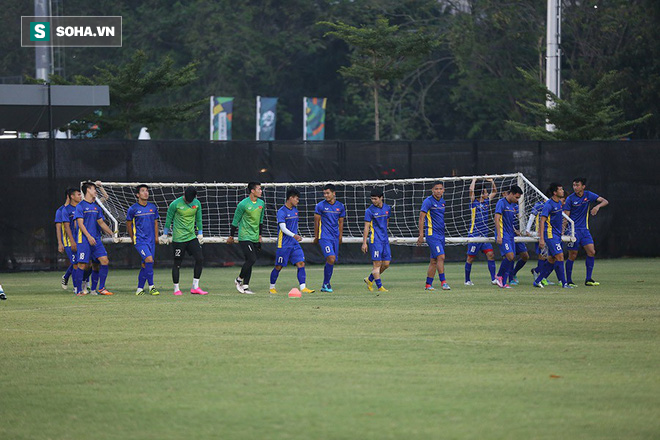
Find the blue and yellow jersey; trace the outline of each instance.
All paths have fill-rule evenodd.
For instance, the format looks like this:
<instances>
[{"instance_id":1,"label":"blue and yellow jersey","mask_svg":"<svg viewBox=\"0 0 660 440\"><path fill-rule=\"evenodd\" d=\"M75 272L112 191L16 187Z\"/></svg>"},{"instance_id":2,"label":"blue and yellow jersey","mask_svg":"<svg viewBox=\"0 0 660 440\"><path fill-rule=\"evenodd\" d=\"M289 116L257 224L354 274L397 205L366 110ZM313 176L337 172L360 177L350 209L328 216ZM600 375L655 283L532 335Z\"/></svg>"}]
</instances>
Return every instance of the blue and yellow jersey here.
<instances>
[{"instance_id":1,"label":"blue and yellow jersey","mask_svg":"<svg viewBox=\"0 0 660 440\"><path fill-rule=\"evenodd\" d=\"M145 206L135 203L127 210L126 221L132 221L134 244L150 244L155 243L157 232L155 229L155 220L160 218L159 215L157 206L149 201Z\"/></svg>"},{"instance_id":2,"label":"blue and yellow jersey","mask_svg":"<svg viewBox=\"0 0 660 440\"><path fill-rule=\"evenodd\" d=\"M543 231L545 239L554 238L561 238L563 226L563 215L562 217L563 207L561 202L550 199L545 202L540 217L547 217L547 221Z\"/></svg>"},{"instance_id":3,"label":"blue and yellow jersey","mask_svg":"<svg viewBox=\"0 0 660 440\"><path fill-rule=\"evenodd\" d=\"M517 220L517 213L518 211L516 203L510 203L506 198L502 198L496 203L495 213L501 215L499 223L495 225L500 236L504 239L510 239L515 237L515 223Z\"/></svg>"},{"instance_id":4,"label":"blue and yellow jersey","mask_svg":"<svg viewBox=\"0 0 660 440\"><path fill-rule=\"evenodd\" d=\"M533 215L535 219L535 231L537 232L539 231L540 221L540 215L542 211L544 206L544 202L540 201L537 201L533 206L531 211L531 215Z\"/></svg>"},{"instance_id":5,"label":"blue and yellow jersey","mask_svg":"<svg viewBox=\"0 0 660 440\"><path fill-rule=\"evenodd\" d=\"M426 237L445 237L445 222L444 218L446 206L444 198L436 199L432 196L428 196L423 202L420 211L426 214L424 232Z\"/></svg>"},{"instance_id":6,"label":"blue and yellow jersey","mask_svg":"<svg viewBox=\"0 0 660 440\"><path fill-rule=\"evenodd\" d=\"M71 245L70 241L66 233L65 227L65 223L70 222L66 212L65 208L71 205L61 205L57 210L55 216L54 223L59 223L58 229L60 227L61 235L61 239L62 245L66 247L70 247Z\"/></svg>"},{"instance_id":7,"label":"blue and yellow jersey","mask_svg":"<svg viewBox=\"0 0 660 440\"><path fill-rule=\"evenodd\" d=\"M318 233L318 239L330 239L335 240L339 238L339 230L338 226L339 222L339 218L344 218L346 215L345 206L340 202L335 200L334 204L330 204L325 199L316 205L315 209L315 213L321 216Z\"/></svg>"},{"instance_id":8,"label":"blue and yellow jersey","mask_svg":"<svg viewBox=\"0 0 660 440\"><path fill-rule=\"evenodd\" d=\"M488 223L490 216L490 199L486 198L482 203L477 199L473 200L470 205L471 213L471 225L468 234L469 237L485 237L489 235Z\"/></svg>"},{"instance_id":9,"label":"blue and yellow jersey","mask_svg":"<svg viewBox=\"0 0 660 440\"><path fill-rule=\"evenodd\" d=\"M391 207L386 204L379 208L372 204L366 210L364 220L370 224L368 239L370 243L386 243L389 241L388 236L388 229L387 231L388 220L391 215Z\"/></svg>"},{"instance_id":10,"label":"blue and yellow jersey","mask_svg":"<svg viewBox=\"0 0 660 440\"><path fill-rule=\"evenodd\" d=\"M103 219L102 211L100 207L96 202L90 203L84 200L76 206L76 208L74 217L77 221L78 217L83 219L83 223L89 234L98 241L101 237L101 229L97 221ZM87 240L81 230L77 228L76 241L80 243Z\"/></svg>"},{"instance_id":11,"label":"blue and yellow jersey","mask_svg":"<svg viewBox=\"0 0 660 440\"><path fill-rule=\"evenodd\" d=\"M589 191L585 191L581 198L574 193L568 196L563 208L565 211L569 211L569 217L573 220L576 230L581 229L589 229L588 224L590 202L595 202L600 196Z\"/></svg>"},{"instance_id":12,"label":"blue and yellow jersey","mask_svg":"<svg viewBox=\"0 0 660 440\"><path fill-rule=\"evenodd\" d=\"M286 228L294 234L298 234L298 227L299 213L296 207L289 208L285 205L279 209L277 213L278 232L277 249L286 248L295 246L299 246L299 242L292 237L284 234L279 227L279 223L285 223Z\"/></svg>"}]
</instances>

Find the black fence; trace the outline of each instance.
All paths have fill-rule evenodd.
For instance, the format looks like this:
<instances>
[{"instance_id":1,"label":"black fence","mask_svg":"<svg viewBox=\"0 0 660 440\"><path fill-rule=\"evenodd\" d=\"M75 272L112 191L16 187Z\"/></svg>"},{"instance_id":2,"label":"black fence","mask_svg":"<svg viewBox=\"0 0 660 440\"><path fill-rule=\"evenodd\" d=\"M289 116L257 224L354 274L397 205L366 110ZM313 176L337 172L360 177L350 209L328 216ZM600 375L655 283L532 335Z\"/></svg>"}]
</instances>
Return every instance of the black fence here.
<instances>
[{"instance_id":1,"label":"black fence","mask_svg":"<svg viewBox=\"0 0 660 440\"><path fill-rule=\"evenodd\" d=\"M65 259L57 254L53 222L55 210L63 203L63 190L84 180L167 182L246 182L254 179L266 182L357 180L451 176L521 172L541 189L551 181L559 181L569 190L575 176L588 177L588 187L609 200L611 205L589 220L599 257L645 256L654 257L660 256L660 242L655 220L660 216L660 206L655 200L660 191L657 166L660 162L660 141L578 142L502 142L498 141L414 142L360 142L356 141L286 142L130 141L19 139L0 141L0 270L36 270L64 267ZM229 265L242 260L236 249L226 245L204 246L208 265ZM113 266L138 266L137 256L130 245L108 245ZM398 262L423 261L427 259L426 249L395 245L393 259ZM346 245L342 250L342 262L368 262L355 245ZM458 260L464 258L465 246L449 246L448 259ZM305 245L307 261L320 262L323 258L316 247ZM272 263L273 250L266 246L262 263Z\"/></svg>"}]
</instances>

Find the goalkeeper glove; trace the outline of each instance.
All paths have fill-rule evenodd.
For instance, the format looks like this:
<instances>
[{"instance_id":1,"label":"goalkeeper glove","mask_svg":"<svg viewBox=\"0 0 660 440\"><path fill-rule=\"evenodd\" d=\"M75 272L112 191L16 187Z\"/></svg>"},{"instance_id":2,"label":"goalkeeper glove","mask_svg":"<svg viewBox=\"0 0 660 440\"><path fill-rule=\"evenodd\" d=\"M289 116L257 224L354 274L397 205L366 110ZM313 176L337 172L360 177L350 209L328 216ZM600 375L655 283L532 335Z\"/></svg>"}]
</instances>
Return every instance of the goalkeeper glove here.
<instances>
[{"instance_id":1,"label":"goalkeeper glove","mask_svg":"<svg viewBox=\"0 0 660 440\"><path fill-rule=\"evenodd\" d=\"M159 244L164 245L169 245L170 243L170 239L167 235L163 235L159 237Z\"/></svg>"},{"instance_id":2,"label":"goalkeeper glove","mask_svg":"<svg viewBox=\"0 0 660 440\"><path fill-rule=\"evenodd\" d=\"M203 245L203 236L202 231L198 231L198 233L197 238L201 246L202 243Z\"/></svg>"},{"instance_id":3,"label":"goalkeeper glove","mask_svg":"<svg viewBox=\"0 0 660 440\"><path fill-rule=\"evenodd\" d=\"M116 230L113 235L112 238L114 243L119 243L120 241L120 239L118 235L118 231Z\"/></svg>"}]
</instances>

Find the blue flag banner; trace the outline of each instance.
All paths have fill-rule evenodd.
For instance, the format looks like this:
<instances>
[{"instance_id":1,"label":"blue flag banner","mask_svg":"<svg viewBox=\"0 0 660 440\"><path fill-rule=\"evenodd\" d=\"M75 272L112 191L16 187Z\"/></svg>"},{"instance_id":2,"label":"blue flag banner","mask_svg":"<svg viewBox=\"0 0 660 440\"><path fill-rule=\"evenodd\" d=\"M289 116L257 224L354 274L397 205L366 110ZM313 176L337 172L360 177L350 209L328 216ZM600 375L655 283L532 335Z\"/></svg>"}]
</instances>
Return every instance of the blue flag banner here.
<instances>
[{"instance_id":1,"label":"blue flag banner","mask_svg":"<svg viewBox=\"0 0 660 440\"><path fill-rule=\"evenodd\" d=\"M233 97L219 97L211 96L210 101L210 140L231 140L231 129L233 114Z\"/></svg>"},{"instance_id":2,"label":"blue flag banner","mask_svg":"<svg viewBox=\"0 0 660 440\"><path fill-rule=\"evenodd\" d=\"M303 139L312 141L317 140L324 140L325 130L325 117L327 98L312 98L304 97L304 119Z\"/></svg>"},{"instance_id":3,"label":"blue flag banner","mask_svg":"<svg viewBox=\"0 0 660 440\"><path fill-rule=\"evenodd\" d=\"M257 96L256 129L256 140L275 140L276 114L276 107L278 98Z\"/></svg>"}]
</instances>

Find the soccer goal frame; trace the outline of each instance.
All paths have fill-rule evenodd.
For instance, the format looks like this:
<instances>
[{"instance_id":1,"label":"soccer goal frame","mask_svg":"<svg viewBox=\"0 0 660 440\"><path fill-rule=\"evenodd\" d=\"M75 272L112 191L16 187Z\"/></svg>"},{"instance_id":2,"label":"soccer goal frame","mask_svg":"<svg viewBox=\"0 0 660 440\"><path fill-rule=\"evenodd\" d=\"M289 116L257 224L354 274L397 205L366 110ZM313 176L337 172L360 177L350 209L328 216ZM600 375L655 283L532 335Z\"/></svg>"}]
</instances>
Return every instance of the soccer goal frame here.
<instances>
[{"instance_id":1,"label":"soccer goal frame","mask_svg":"<svg viewBox=\"0 0 660 440\"><path fill-rule=\"evenodd\" d=\"M469 185L475 179L483 185L486 178L496 181L497 195L491 203L491 219L496 202L511 185L516 184L524 190L519 202L518 225L523 234L514 238L518 242L538 242L536 233L527 236L524 232L533 204L539 201L545 201L549 198L521 173L506 174L407 179L262 183L264 192L262 198L266 203L263 243L274 243L277 239L276 211L283 205L287 188L295 187L301 192L299 233L303 238L303 243L312 243L314 206L323 199L322 188L329 183L335 184L337 191L337 199L346 205L347 217L344 227L343 243L362 243L362 237L364 209L370 205L369 191L375 186L384 188L385 202L391 205L393 211L389 226L390 244L413 245L417 243L419 214L422 201L430 195L430 188L434 182L442 182L446 189L444 197L447 205L445 217L447 225L446 243L451 244L495 242L494 233L486 237L468 237ZM182 195L187 186L196 186L202 207L204 243L226 243L233 214L238 202L246 196L247 183L223 183L107 182L103 182L102 186L109 197L104 200L96 199L116 234L102 239L106 243L132 243L125 229L125 215L128 208L137 201L133 193L136 186L144 183L150 187L150 201L157 205L160 213L160 235L164 224L168 205ZM575 241L574 222L562 212L566 226L562 241Z\"/></svg>"}]
</instances>

